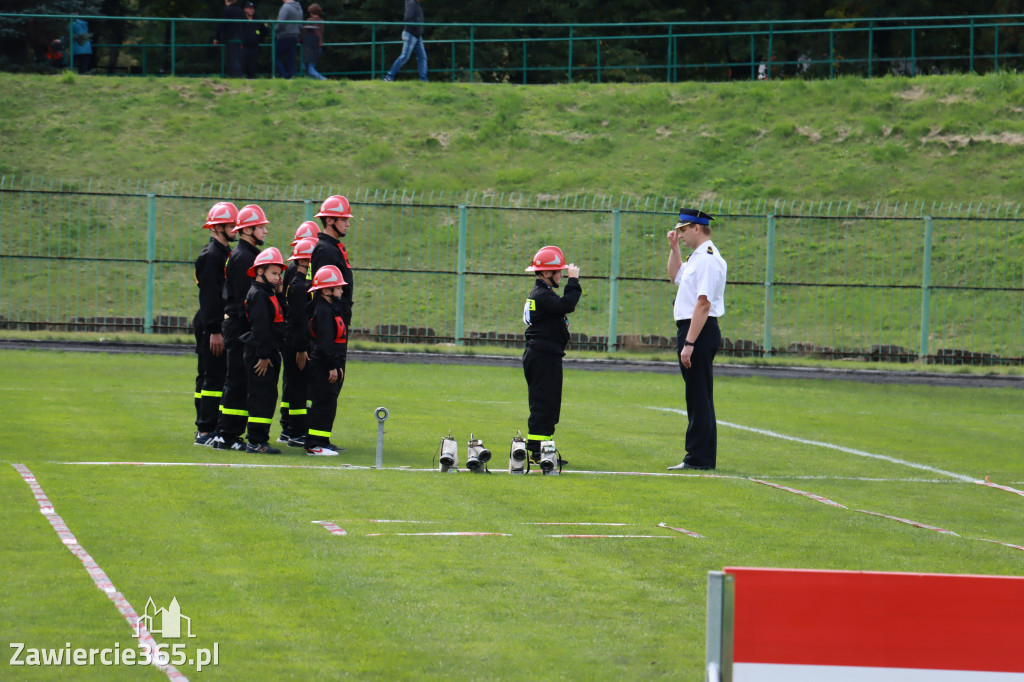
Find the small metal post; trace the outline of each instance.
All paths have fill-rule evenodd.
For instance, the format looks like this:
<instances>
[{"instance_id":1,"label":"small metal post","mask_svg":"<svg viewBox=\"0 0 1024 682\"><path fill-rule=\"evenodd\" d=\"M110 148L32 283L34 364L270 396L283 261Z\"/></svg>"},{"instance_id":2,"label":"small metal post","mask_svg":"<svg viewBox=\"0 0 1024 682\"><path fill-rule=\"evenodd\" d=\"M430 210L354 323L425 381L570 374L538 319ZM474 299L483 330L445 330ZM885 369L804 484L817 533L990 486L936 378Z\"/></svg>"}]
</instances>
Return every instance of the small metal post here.
<instances>
[{"instance_id":1,"label":"small metal post","mask_svg":"<svg viewBox=\"0 0 1024 682\"><path fill-rule=\"evenodd\" d=\"M621 211L615 208L612 212L612 242L611 265L609 280L609 328L607 346L608 352L615 352L617 348L617 319L618 297L618 283L620 258Z\"/></svg>"},{"instance_id":2,"label":"small metal post","mask_svg":"<svg viewBox=\"0 0 1024 682\"><path fill-rule=\"evenodd\" d=\"M314 216L314 200L310 199L304 199L304 221L312 221Z\"/></svg>"},{"instance_id":3,"label":"small metal post","mask_svg":"<svg viewBox=\"0 0 1024 682\"><path fill-rule=\"evenodd\" d=\"M376 468L379 470L383 468L383 448L384 424L389 417L389 413L386 407L381 406L375 409L374 414L378 422L378 427L376 449Z\"/></svg>"},{"instance_id":4,"label":"small metal post","mask_svg":"<svg viewBox=\"0 0 1024 682\"><path fill-rule=\"evenodd\" d=\"M775 215L768 215L766 250L765 298L764 309L764 351L765 357L771 357L772 352L773 300L774 257L776 222Z\"/></svg>"},{"instance_id":5,"label":"small metal post","mask_svg":"<svg viewBox=\"0 0 1024 682\"><path fill-rule=\"evenodd\" d=\"M459 213L459 224L457 274L457 297L456 308L455 341L456 346L463 345L466 274L466 251L467 229L467 205L461 203L458 207Z\"/></svg>"},{"instance_id":6,"label":"small metal post","mask_svg":"<svg viewBox=\"0 0 1024 682\"><path fill-rule=\"evenodd\" d=\"M923 361L927 358L929 351L930 300L930 293L933 229L933 217L925 216L924 254L923 259L922 292L921 333L919 360Z\"/></svg>"}]
</instances>

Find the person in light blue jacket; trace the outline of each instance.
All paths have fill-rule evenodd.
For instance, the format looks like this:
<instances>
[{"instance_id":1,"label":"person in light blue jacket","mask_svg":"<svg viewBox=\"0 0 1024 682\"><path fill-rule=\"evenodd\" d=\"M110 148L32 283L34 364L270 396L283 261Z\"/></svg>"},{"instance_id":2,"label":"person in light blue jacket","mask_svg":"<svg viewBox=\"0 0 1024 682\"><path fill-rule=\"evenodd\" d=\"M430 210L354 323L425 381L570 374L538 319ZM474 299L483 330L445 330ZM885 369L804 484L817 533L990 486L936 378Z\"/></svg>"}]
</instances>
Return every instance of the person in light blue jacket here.
<instances>
[{"instance_id":1,"label":"person in light blue jacket","mask_svg":"<svg viewBox=\"0 0 1024 682\"><path fill-rule=\"evenodd\" d=\"M92 64L93 52L91 42L91 35L89 32L87 23L84 19L78 18L73 21L72 26L72 48L73 60L79 74L86 74L92 69Z\"/></svg>"}]
</instances>

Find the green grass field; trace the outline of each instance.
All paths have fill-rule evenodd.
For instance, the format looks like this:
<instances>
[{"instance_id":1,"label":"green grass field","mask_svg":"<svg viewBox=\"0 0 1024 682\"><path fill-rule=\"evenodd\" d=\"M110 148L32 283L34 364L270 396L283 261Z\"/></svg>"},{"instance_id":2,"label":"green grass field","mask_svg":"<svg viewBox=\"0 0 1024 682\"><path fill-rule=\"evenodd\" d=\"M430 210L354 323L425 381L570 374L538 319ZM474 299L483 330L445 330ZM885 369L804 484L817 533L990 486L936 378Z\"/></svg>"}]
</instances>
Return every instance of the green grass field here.
<instances>
[{"instance_id":1,"label":"green grass field","mask_svg":"<svg viewBox=\"0 0 1024 682\"><path fill-rule=\"evenodd\" d=\"M463 453L471 430L493 450L495 470L507 461L507 441L526 424L525 384L515 368L351 363L333 439L349 448L337 461L308 458L293 450L277 457L226 454L192 446L192 358L7 351L0 354L0 424L6 436L0 468L3 575L0 617L2 679L159 679L159 672L137 667L11 667L9 642L40 648L133 647L131 629L50 527L13 463L26 464L74 535L140 614L149 598L162 607L176 596L196 635L186 650L219 645L219 666L178 666L190 679L703 679L705 573L729 565L742 565L1020 575L1024 551L974 538L1024 544L1024 498L970 482L988 475L996 483L1024 488L1024 391L724 377L716 381L720 447L718 476L624 476L581 473L624 471L660 473L680 459L685 417L667 410L683 407L681 377L642 373L568 371L558 443L571 464L563 477L451 474L405 470L429 468L441 436L451 429ZM373 465L377 405L389 407L383 471L342 467ZM270 468L95 465L99 462L278 464ZM751 481L754 477L821 495L847 506L843 510ZM959 538L854 511L883 513L954 531ZM549 534L653 534L656 538L553 538ZM503 532L504 536L408 536L400 532ZM314 520L334 521L349 534L333 536ZM623 526L541 526L540 522L627 524ZM658 527L662 522L702 534L699 539ZM384 519L423 523L374 523Z\"/></svg>"}]
</instances>

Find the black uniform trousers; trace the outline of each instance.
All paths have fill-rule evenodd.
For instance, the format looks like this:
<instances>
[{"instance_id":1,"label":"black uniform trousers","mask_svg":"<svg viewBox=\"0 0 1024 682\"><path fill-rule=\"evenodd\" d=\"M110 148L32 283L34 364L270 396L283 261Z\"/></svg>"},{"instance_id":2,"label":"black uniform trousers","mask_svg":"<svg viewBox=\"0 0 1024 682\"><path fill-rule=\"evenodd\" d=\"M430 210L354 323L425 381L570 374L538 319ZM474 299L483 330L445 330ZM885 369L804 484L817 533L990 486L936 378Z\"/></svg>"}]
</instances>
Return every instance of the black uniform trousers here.
<instances>
[{"instance_id":1,"label":"black uniform trousers","mask_svg":"<svg viewBox=\"0 0 1024 682\"><path fill-rule=\"evenodd\" d=\"M685 393L688 422L685 443L686 454L683 461L693 466L714 469L716 465L717 449L717 427L713 396L713 360L721 344L721 334L716 317L709 317L695 342L691 357L691 367L687 369L678 361L685 383ZM690 320L677 321L677 361L690 326Z\"/></svg>"},{"instance_id":2,"label":"black uniform trousers","mask_svg":"<svg viewBox=\"0 0 1024 682\"><path fill-rule=\"evenodd\" d=\"M247 380L247 396L246 407L248 415L247 432L248 442L256 444L268 443L270 430L277 404L278 392L278 384L281 368L281 355L275 350L270 356L271 365L263 376L257 375L254 368L260 358L252 348L247 345L244 352L244 362L248 373Z\"/></svg>"},{"instance_id":3,"label":"black uniform trousers","mask_svg":"<svg viewBox=\"0 0 1024 682\"><path fill-rule=\"evenodd\" d=\"M215 356L210 349L209 343L210 333L198 329L199 318L198 313L193 323L195 325L196 351L198 358L198 368L196 386L197 417L195 422L199 432L206 433L216 429L226 372L226 357L223 353L219 356Z\"/></svg>"},{"instance_id":4,"label":"black uniform trousers","mask_svg":"<svg viewBox=\"0 0 1024 682\"><path fill-rule=\"evenodd\" d=\"M541 441L553 439L556 425L559 421L563 381L562 362L561 354L538 350L528 342L523 355L523 368L528 387L529 416L528 423L527 449L531 452L539 453Z\"/></svg>"},{"instance_id":5,"label":"black uniform trousers","mask_svg":"<svg viewBox=\"0 0 1024 682\"><path fill-rule=\"evenodd\" d=\"M242 52L243 50L241 42L230 40L224 44L225 70L226 76L237 78L242 76L243 65L242 62Z\"/></svg>"},{"instance_id":6,"label":"black uniform trousers","mask_svg":"<svg viewBox=\"0 0 1024 682\"><path fill-rule=\"evenodd\" d=\"M336 415L338 398L344 381L343 377L331 385L328 381L331 368L318 362L311 362L306 364L310 375L309 392L311 402L308 414L308 434L306 438L306 448L325 447L330 443L331 432ZM346 361L342 360L342 371Z\"/></svg>"},{"instance_id":7,"label":"black uniform trousers","mask_svg":"<svg viewBox=\"0 0 1024 682\"><path fill-rule=\"evenodd\" d=\"M246 332L244 317L226 317L221 328L225 346L226 372L220 406L220 414L217 431L228 446L246 430L247 416L247 390L249 370L246 366L244 355L244 344L239 337Z\"/></svg>"},{"instance_id":8,"label":"black uniform trousers","mask_svg":"<svg viewBox=\"0 0 1024 682\"><path fill-rule=\"evenodd\" d=\"M243 69L246 78L251 79L257 78L259 54L259 44L255 45L243 45L242 50L242 61Z\"/></svg>"},{"instance_id":9,"label":"black uniform trousers","mask_svg":"<svg viewBox=\"0 0 1024 682\"><path fill-rule=\"evenodd\" d=\"M295 361L296 349L286 344L282 352L282 370L283 378L282 382L281 421L282 431L294 437L302 437L306 434L308 411L307 403L309 395L310 371L310 364L307 357L307 364L303 370L299 369Z\"/></svg>"}]
</instances>

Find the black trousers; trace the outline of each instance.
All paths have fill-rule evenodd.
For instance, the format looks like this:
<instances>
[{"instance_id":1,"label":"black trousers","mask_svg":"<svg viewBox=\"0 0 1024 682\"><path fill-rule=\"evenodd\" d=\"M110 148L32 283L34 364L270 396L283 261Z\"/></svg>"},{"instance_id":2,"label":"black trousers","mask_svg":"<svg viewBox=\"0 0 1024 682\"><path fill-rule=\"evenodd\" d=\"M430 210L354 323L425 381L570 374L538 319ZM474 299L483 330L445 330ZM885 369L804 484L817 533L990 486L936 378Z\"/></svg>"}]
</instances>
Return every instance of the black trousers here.
<instances>
[{"instance_id":1,"label":"black trousers","mask_svg":"<svg viewBox=\"0 0 1024 682\"><path fill-rule=\"evenodd\" d=\"M276 351L270 355L271 365L263 376L257 375L254 368L259 359L254 350L247 345L244 352L244 362L248 372L246 409L248 413L247 436L250 443L268 443L270 427L275 413L278 395L278 384L281 368L281 355Z\"/></svg>"},{"instance_id":2,"label":"black trousers","mask_svg":"<svg viewBox=\"0 0 1024 682\"><path fill-rule=\"evenodd\" d=\"M282 397L280 409L282 431L298 438L306 434L308 418L308 409L307 402L309 397L310 367L308 360L305 368L300 370L295 361L296 349L286 345L282 352Z\"/></svg>"},{"instance_id":3,"label":"black trousers","mask_svg":"<svg viewBox=\"0 0 1024 682\"><path fill-rule=\"evenodd\" d=\"M198 367L196 385L196 406L197 410L196 427L202 433L213 431L217 425L226 372L226 355L215 356L210 350L209 343L210 333L198 330L198 314L195 320L196 353L198 357Z\"/></svg>"},{"instance_id":4,"label":"black trousers","mask_svg":"<svg viewBox=\"0 0 1024 682\"><path fill-rule=\"evenodd\" d=\"M246 78L252 79L257 78L259 53L259 45L242 46L242 62L243 68Z\"/></svg>"},{"instance_id":5,"label":"black trousers","mask_svg":"<svg viewBox=\"0 0 1024 682\"><path fill-rule=\"evenodd\" d=\"M228 77L238 78L242 76L242 46L240 42L229 41L224 44L225 52L225 72Z\"/></svg>"},{"instance_id":6,"label":"black trousers","mask_svg":"<svg viewBox=\"0 0 1024 682\"><path fill-rule=\"evenodd\" d=\"M716 318L708 318L695 343L691 357L691 368L684 368L680 359L679 364L685 383L685 393L688 422L685 443L686 454L683 461L690 465L712 469L716 467L717 447L717 427L713 396L713 374L712 365L714 357L721 344L721 334ZM690 326L690 320L677 321L677 361Z\"/></svg>"},{"instance_id":7,"label":"black trousers","mask_svg":"<svg viewBox=\"0 0 1024 682\"><path fill-rule=\"evenodd\" d=\"M523 355L523 367L528 389L529 410L527 448L530 452L539 452L541 441L553 439L555 427L559 421L563 381L562 358L561 354L539 351L528 343Z\"/></svg>"},{"instance_id":8,"label":"black trousers","mask_svg":"<svg viewBox=\"0 0 1024 682\"><path fill-rule=\"evenodd\" d=\"M239 337L245 332L244 319L230 316L223 321L222 330L225 346L226 372L220 406L220 414L217 430L229 446L232 440L239 438L246 428L247 418L247 390L249 370L246 366L244 356L244 344Z\"/></svg>"},{"instance_id":9,"label":"black trousers","mask_svg":"<svg viewBox=\"0 0 1024 682\"><path fill-rule=\"evenodd\" d=\"M306 438L306 447L311 448L321 446L326 446L330 443L331 433L336 416L338 397L344 382L343 378L332 384L328 382L330 368L318 363L308 363L307 366L310 376L309 392L311 402L308 414L308 434ZM343 360L343 371L345 363Z\"/></svg>"}]
</instances>

